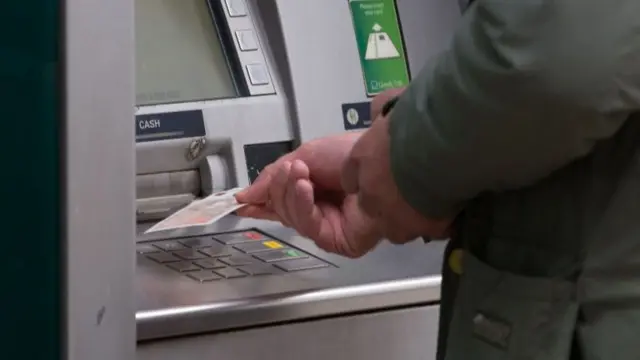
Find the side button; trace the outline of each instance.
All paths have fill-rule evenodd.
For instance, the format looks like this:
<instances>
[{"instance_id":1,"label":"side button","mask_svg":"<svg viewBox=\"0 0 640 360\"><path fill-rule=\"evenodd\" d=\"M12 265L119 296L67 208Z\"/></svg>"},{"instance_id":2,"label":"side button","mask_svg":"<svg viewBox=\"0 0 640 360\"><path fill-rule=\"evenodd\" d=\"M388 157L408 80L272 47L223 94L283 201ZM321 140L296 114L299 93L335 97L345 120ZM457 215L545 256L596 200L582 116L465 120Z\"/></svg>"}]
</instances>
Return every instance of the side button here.
<instances>
[{"instance_id":1,"label":"side button","mask_svg":"<svg viewBox=\"0 0 640 360\"><path fill-rule=\"evenodd\" d=\"M255 36L253 30L239 30L235 32L237 42L239 47L241 51L253 51L258 49L258 44Z\"/></svg>"},{"instance_id":2,"label":"side button","mask_svg":"<svg viewBox=\"0 0 640 360\"><path fill-rule=\"evenodd\" d=\"M276 263L275 266L286 272L290 272L328 267L328 264L314 258L308 258L306 259L300 259L282 262L280 263Z\"/></svg>"},{"instance_id":3,"label":"side button","mask_svg":"<svg viewBox=\"0 0 640 360\"><path fill-rule=\"evenodd\" d=\"M226 6L230 17L243 17L247 15L246 6L244 0L225 0Z\"/></svg>"},{"instance_id":4,"label":"side button","mask_svg":"<svg viewBox=\"0 0 640 360\"><path fill-rule=\"evenodd\" d=\"M268 85L270 82L269 76L267 72L266 67L262 64L247 64L246 68L250 81L252 85Z\"/></svg>"}]
</instances>

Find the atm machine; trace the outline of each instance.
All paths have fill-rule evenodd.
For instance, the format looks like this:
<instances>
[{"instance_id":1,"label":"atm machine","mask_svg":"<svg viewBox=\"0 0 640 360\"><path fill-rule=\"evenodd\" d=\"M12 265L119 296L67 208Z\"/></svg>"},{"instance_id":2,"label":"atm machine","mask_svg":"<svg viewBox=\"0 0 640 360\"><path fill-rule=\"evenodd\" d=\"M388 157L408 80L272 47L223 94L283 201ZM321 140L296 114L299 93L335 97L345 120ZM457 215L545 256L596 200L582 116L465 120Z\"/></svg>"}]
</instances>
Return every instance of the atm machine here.
<instances>
[{"instance_id":1,"label":"atm machine","mask_svg":"<svg viewBox=\"0 0 640 360\"><path fill-rule=\"evenodd\" d=\"M384 359L423 360L435 357L442 243L423 244L420 240L400 247L385 243L362 259L351 260L323 252L310 241L276 223L229 216L209 227L144 234L145 229L178 209L213 192L250 184L265 166L309 139L366 128L370 124L369 103L373 95L385 89L405 85L428 59L446 46L461 11L455 0L328 0L311 2L296 0L135 0L135 38L136 220L137 228L135 285L138 360L229 359Z\"/></svg>"}]
</instances>

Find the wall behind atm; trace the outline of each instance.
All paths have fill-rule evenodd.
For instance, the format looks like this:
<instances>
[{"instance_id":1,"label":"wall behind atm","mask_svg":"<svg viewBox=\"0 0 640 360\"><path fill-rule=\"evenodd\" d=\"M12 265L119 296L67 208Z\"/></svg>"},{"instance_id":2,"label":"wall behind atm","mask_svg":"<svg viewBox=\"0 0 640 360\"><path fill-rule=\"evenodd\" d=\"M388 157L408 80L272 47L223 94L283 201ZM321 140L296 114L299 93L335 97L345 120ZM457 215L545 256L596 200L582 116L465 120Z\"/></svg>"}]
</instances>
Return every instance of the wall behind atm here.
<instances>
[{"instance_id":1,"label":"wall behind atm","mask_svg":"<svg viewBox=\"0 0 640 360\"><path fill-rule=\"evenodd\" d=\"M254 7L260 10L262 23L268 34L269 43L272 48L290 103L291 113L295 115L297 134L301 142L320 137L345 132L344 104L368 103L370 99L366 94L353 25L348 0L328 0L312 2L293 0L253 0ZM397 0L397 7L411 73L415 77L428 59L442 51L449 43L461 14L458 2L450 0ZM366 121L366 114L361 114L359 121Z\"/></svg>"}]
</instances>

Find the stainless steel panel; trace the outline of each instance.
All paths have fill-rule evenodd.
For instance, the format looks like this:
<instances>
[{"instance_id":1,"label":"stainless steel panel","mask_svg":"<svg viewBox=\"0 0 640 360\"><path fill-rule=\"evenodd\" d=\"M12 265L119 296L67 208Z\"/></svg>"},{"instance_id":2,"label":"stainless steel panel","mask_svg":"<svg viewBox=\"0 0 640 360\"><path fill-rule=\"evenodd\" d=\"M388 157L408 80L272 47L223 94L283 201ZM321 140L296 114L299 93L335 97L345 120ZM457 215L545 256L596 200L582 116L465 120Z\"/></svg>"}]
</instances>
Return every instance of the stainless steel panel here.
<instances>
[{"instance_id":1,"label":"stainless steel panel","mask_svg":"<svg viewBox=\"0 0 640 360\"><path fill-rule=\"evenodd\" d=\"M62 35L64 65L62 93L64 113L63 133L64 145L62 160L64 164L64 211L61 215L64 226L66 273L65 283L66 297L63 304L66 327L66 358L80 360L129 360L135 356L134 294L133 290L134 258L134 247L131 240L135 232L134 191L135 187L134 144L134 86L133 79L134 57L133 2L129 0L65 0L62 15L66 26Z\"/></svg>"},{"instance_id":2,"label":"stainless steel panel","mask_svg":"<svg viewBox=\"0 0 640 360\"><path fill-rule=\"evenodd\" d=\"M341 105L346 103L363 102L367 100L354 30L347 0L310 2L297 0L250 0L250 4L259 5L265 29L287 92L296 118L300 138L302 142L325 136L344 132ZM406 46L411 73L415 77L427 61L446 48L451 40L462 11L455 0L396 0Z\"/></svg>"},{"instance_id":3,"label":"stainless steel panel","mask_svg":"<svg viewBox=\"0 0 640 360\"><path fill-rule=\"evenodd\" d=\"M384 360L388 359L407 360L435 360L437 334L438 306L429 306L352 316L227 333L214 334L139 344L137 352L137 360L175 360L198 359L249 360L262 359L295 360Z\"/></svg>"},{"instance_id":4,"label":"stainless steel panel","mask_svg":"<svg viewBox=\"0 0 640 360\"><path fill-rule=\"evenodd\" d=\"M275 223L238 218L232 216L206 229L183 230L139 237L138 241L194 235L256 227L338 266L283 275L235 279L202 284L143 257L139 257L136 279L138 340L147 340L220 331L349 313L378 310L402 306L416 306L438 301L443 243L423 244L420 240L402 247L385 244L361 259L351 260L324 253L310 241ZM293 123L292 114L297 118L302 141L342 131L341 103L366 100L353 30L346 0L308 3L292 0L246 1L254 17L256 34L270 66L273 54L281 62L279 69L287 75L289 111L279 84L279 73L270 69L278 95L185 104L160 105L138 109L140 113L196 109L203 109L210 147L201 156L225 153L229 160L229 172L240 187L247 184L243 146L247 144L291 139ZM460 12L455 2L444 0L399 0L398 4L412 71L416 73L425 61L446 46ZM138 145L138 173L197 168L197 163L185 160L178 140ZM264 29L269 30L269 37L265 37Z\"/></svg>"},{"instance_id":5,"label":"stainless steel panel","mask_svg":"<svg viewBox=\"0 0 640 360\"><path fill-rule=\"evenodd\" d=\"M319 249L310 241L275 223L239 218L231 216L204 230L182 230L150 236L141 236L140 241L170 237L181 237L209 232L220 232L257 227L275 237L336 265L336 268L326 268L282 275L226 280L202 284L143 257L139 257L137 276L137 291L138 311L136 316L139 340L144 340L222 330L316 317L392 307L422 304L439 301L441 259L444 243L433 243L426 246L421 240L402 246L383 244L375 251L360 259L352 260L325 253Z\"/></svg>"}]
</instances>

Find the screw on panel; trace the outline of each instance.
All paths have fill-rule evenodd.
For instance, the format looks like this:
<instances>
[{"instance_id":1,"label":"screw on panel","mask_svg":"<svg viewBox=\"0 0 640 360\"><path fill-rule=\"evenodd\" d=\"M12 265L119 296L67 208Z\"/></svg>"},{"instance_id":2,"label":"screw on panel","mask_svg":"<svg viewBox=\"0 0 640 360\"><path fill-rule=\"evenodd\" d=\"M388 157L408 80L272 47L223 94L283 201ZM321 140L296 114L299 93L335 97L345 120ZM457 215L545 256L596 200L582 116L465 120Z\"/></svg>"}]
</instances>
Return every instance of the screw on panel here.
<instances>
[{"instance_id":1,"label":"screw on panel","mask_svg":"<svg viewBox=\"0 0 640 360\"><path fill-rule=\"evenodd\" d=\"M194 160L200 155L206 144L206 140L203 136L203 138L199 138L192 141L189 145L186 156L187 160L192 161Z\"/></svg>"}]
</instances>

